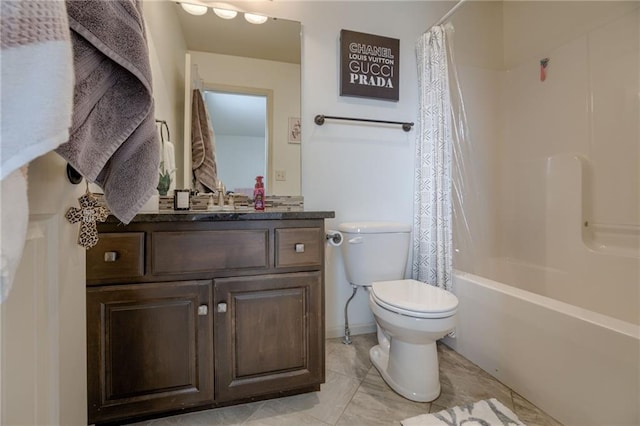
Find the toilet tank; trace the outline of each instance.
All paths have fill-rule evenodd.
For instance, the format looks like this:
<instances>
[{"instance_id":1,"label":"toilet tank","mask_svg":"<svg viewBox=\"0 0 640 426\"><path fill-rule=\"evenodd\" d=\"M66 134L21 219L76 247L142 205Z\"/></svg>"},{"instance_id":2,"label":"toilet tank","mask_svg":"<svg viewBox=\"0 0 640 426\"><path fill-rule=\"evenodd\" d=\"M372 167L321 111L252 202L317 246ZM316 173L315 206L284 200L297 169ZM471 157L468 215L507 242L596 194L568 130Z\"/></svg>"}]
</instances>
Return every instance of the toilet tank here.
<instances>
[{"instance_id":1,"label":"toilet tank","mask_svg":"<svg viewBox=\"0 0 640 426\"><path fill-rule=\"evenodd\" d=\"M338 229L344 236L344 241L342 245L342 250L346 274L349 282L354 285L371 285L372 281L403 280L408 256L410 237L410 225L396 222L352 222L341 224Z\"/></svg>"}]
</instances>

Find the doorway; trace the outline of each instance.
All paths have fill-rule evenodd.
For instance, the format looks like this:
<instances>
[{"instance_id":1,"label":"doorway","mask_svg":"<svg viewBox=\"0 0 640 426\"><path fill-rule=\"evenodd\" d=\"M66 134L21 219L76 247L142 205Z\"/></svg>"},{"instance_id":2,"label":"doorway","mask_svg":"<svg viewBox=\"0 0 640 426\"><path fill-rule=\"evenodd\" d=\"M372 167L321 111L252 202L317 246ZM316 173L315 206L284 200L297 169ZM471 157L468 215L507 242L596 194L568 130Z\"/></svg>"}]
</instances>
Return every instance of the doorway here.
<instances>
[{"instance_id":1,"label":"doorway","mask_svg":"<svg viewBox=\"0 0 640 426\"><path fill-rule=\"evenodd\" d=\"M271 157L270 152L270 94L258 89L207 87L203 92L205 101L214 135L215 153L217 168L218 179L222 181L227 190L252 196L256 176L263 176L266 189L269 183Z\"/></svg>"}]
</instances>

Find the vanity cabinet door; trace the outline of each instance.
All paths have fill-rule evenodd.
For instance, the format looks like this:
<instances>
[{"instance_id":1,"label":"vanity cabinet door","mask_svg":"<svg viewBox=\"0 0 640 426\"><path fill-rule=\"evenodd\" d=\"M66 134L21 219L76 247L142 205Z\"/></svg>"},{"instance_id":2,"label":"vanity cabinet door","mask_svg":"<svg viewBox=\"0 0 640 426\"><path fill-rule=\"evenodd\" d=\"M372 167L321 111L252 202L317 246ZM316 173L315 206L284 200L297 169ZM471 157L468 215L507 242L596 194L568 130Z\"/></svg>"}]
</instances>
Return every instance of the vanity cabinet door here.
<instances>
[{"instance_id":1,"label":"vanity cabinet door","mask_svg":"<svg viewBox=\"0 0 640 426\"><path fill-rule=\"evenodd\" d=\"M211 297L211 280L200 281L152 283L87 288L88 390L88 423L104 422L205 404L213 399L212 367L213 363Z\"/></svg>"},{"instance_id":2,"label":"vanity cabinet door","mask_svg":"<svg viewBox=\"0 0 640 426\"><path fill-rule=\"evenodd\" d=\"M318 385L324 381L324 324L322 300L322 278L321 271L214 279L215 341L216 354L215 377L216 401L221 402Z\"/></svg>"}]
</instances>

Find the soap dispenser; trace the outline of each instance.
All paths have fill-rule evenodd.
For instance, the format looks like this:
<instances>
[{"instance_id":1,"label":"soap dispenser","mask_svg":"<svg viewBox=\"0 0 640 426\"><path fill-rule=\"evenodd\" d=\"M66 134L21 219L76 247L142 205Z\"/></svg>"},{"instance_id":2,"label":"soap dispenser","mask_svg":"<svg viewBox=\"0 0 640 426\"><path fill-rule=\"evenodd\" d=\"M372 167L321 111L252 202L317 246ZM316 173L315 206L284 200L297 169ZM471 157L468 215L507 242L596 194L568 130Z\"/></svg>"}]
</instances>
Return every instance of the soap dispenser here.
<instances>
[{"instance_id":1,"label":"soap dispenser","mask_svg":"<svg viewBox=\"0 0 640 426\"><path fill-rule=\"evenodd\" d=\"M254 206L255 210L260 211L265 210L264 198L265 196L264 185L262 181L263 176L257 176L255 185L254 190Z\"/></svg>"}]
</instances>

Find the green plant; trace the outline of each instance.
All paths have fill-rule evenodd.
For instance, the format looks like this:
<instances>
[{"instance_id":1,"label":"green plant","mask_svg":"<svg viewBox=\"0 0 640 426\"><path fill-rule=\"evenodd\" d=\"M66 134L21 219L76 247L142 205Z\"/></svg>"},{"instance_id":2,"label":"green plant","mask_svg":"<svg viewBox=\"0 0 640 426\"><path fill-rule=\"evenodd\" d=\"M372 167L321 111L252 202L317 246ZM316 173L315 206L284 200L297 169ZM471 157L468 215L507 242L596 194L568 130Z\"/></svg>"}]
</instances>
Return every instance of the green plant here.
<instances>
[{"instance_id":1,"label":"green plant","mask_svg":"<svg viewBox=\"0 0 640 426\"><path fill-rule=\"evenodd\" d=\"M160 196L166 196L171 184L171 174L174 170L169 171L164 169L164 162L160 162L159 182L157 188Z\"/></svg>"}]
</instances>

